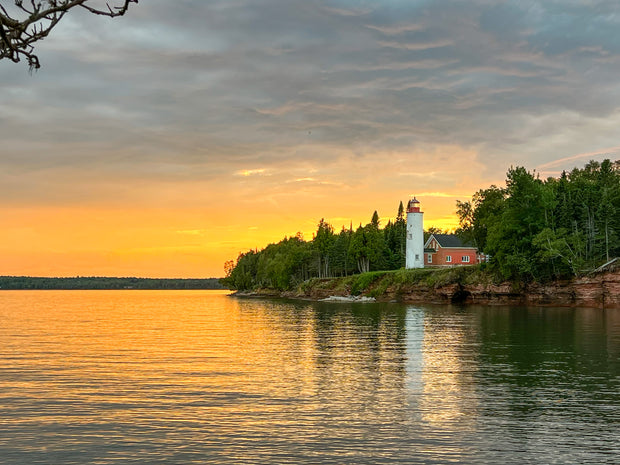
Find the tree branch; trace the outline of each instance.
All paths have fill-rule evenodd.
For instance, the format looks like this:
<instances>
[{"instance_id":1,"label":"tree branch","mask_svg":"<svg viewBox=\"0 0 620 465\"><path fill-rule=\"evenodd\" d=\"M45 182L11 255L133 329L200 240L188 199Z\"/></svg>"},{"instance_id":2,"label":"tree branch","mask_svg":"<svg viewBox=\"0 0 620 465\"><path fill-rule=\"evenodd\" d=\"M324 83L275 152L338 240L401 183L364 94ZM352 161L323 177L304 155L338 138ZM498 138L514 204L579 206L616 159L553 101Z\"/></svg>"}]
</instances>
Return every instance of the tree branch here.
<instances>
[{"instance_id":1,"label":"tree branch","mask_svg":"<svg viewBox=\"0 0 620 465\"><path fill-rule=\"evenodd\" d=\"M105 4L105 9L91 6L87 0L31 0L27 2L20 0L14 0L14 7L10 9L0 3L0 59L8 59L16 63L26 58L31 70L40 68L39 58L34 52L35 43L44 39L68 11L76 7L81 7L93 14L111 17L123 16L128 10L131 3L138 3L138 0L118 0L118 5Z\"/></svg>"}]
</instances>

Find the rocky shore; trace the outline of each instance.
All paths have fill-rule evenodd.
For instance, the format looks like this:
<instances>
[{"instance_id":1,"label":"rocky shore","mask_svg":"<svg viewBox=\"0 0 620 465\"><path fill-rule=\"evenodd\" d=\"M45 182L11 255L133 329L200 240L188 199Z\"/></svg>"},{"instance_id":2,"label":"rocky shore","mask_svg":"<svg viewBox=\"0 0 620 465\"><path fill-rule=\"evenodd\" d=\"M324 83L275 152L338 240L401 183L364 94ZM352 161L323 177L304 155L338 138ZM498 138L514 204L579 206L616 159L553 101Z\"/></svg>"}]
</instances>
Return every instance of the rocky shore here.
<instances>
[{"instance_id":1,"label":"rocky shore","mask_svg":"<svg viewBox=\"0 0 620 465\"><path fill-rule=\"evenodd\" d=\"M620 309L620 270L616 269L592 274L568 280L543 284L535 283L494 283L478 272L463 268L440 272L412 270L399 270L395 272L377 272L341 278L313 279L302 284L292 291L279 291L271 289L264 289L246 293L236 293L240 296L281 297L314 300L343 301L387 301L448 304L453 303L465 304L587 307L606 309Z\"/></svg>"}]
</instances>

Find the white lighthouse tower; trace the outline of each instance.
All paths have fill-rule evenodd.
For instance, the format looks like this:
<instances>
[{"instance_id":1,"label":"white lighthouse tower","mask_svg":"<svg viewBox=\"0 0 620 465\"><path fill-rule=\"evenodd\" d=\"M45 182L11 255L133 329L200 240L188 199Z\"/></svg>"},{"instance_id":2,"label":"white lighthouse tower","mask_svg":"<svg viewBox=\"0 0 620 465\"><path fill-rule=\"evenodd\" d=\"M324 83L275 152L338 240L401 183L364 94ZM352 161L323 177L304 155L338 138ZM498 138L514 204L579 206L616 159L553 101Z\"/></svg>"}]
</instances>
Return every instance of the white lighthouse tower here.
<instances>
[{"instance_id":1,"label":"white lighthouse tower","mask_svg":"<svg viewBox=\"0 0 620 465\"><path fill-rule=\"evenodd\" d=\"M407 211L407 227L406 250L406 268L424 268L424 244L423 221L423 213L420 209L420 203L415 197L408 202Z\"/></svg>"}]
</instances>

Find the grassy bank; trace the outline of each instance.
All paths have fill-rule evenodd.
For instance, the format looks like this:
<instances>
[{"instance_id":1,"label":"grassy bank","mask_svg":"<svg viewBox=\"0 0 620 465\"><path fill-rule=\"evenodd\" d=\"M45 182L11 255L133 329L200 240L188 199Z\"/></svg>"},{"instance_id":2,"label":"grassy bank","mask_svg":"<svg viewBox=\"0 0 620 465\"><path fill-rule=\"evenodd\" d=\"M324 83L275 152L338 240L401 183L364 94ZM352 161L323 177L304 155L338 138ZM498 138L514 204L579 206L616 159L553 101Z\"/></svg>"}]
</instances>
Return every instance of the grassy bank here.
<instances>
[{"instance_id":1,"label":"grassy bank","mask_svg":"<svg viewBox=\"0 0 620 465\"><path fill-rule=\"evenodd\" d=\"M491 275L476 266L468 267L407 269L369 272L346 277L321 279L315 278L300 284L295 291L295 295L305 295L311 297L324 295L330 293L330 295L363 295L379 299L396 297L415 288L423 288L431 290L456 285L485 285L494 283Z\"/></svg>"},{"instance_id":2,"label":"grassy bank","mask_svg":"<svg viewBox=\"0 0 620 465\"><path fill-rule=\"evenodd\" d=\"M616 268L590 273L577 277L543 283L510 281L499 282L496 277L479 266L407 270L378 271L337 278L314 278L302 283L292 290L286 291L265 288L237 294L249 296L283 297L319 300L335 296L355 296L372 297L379 301L395 301L416 303L504 305L558 306L608 308L620 308L620 270Z\"/></svg>"}]
</instances>

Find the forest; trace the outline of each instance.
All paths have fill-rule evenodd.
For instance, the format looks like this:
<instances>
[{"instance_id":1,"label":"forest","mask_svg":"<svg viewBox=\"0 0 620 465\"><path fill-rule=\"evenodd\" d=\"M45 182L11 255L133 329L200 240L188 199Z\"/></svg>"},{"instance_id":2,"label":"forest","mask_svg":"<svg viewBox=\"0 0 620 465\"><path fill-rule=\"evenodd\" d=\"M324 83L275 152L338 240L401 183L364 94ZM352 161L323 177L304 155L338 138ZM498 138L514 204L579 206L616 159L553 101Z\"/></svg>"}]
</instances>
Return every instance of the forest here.
<instances>
[{"instance_id":1,"label":"forest","mask_svg":"<svg viewBox=\"0 0 620 465\"><path fill-rule=\"evenodd\" d=\"M0 276L0 289L7 290L24 290L28 289L39 290L48 289L71 290L86 290L141 289L164 289L168 290L181 289L224 289L218 278L194 279L177 279L173 278L167 279L126 277L128 278L102 277L33 277L11 276Z\"/></svg>"},{"instance_id":2,"label":"forest","mask_svg":"<svg viewBox=\"0 0 620 465\"><path fill-rule=\"evenodd\" d=\"M545 180L521 167L511 168L507 173L506 188L491 186L475 193L470 201L464 202L457 201L457 214L461 223L456 233L491 257L489 269L504 278L515 281L545 281L575 276L588 271L620 254L620 161L612 162L607 159L602 162L591 161L581 169L575 168L569 172L563 172L559 178L550 177Z\"/></svg>"},{"instance_id":3,"label":"forest","mask_svg":"<svg viewBox=\"0 0 620 465\"><path fill-rule=\"evenodd\" d=\"M567 278L586 272L620 254L620 161L590 161L585 167L562 173L560 177L543 179L522 167L511 167L507 173L505 187L490 186L475 193L470 200L455 202L460 226L454 231L463 241L474 245L482 252L490 256L489 262L479 265L497 279L528 282ZM402 201L394 219L381 228L378 213L374 212L369 223L358 227L344 227L338 232L322 218L311 241L307 241L299 234L268 245L263 249L240 253L236 260L225 263L226 277L221 280L225 286L240 290L260 288L289 289L310 278L328 278L372 271L400 269L405 265L406 219ZM445 232L431 226L424 234Z\"/></svg>"}]
</instances>

